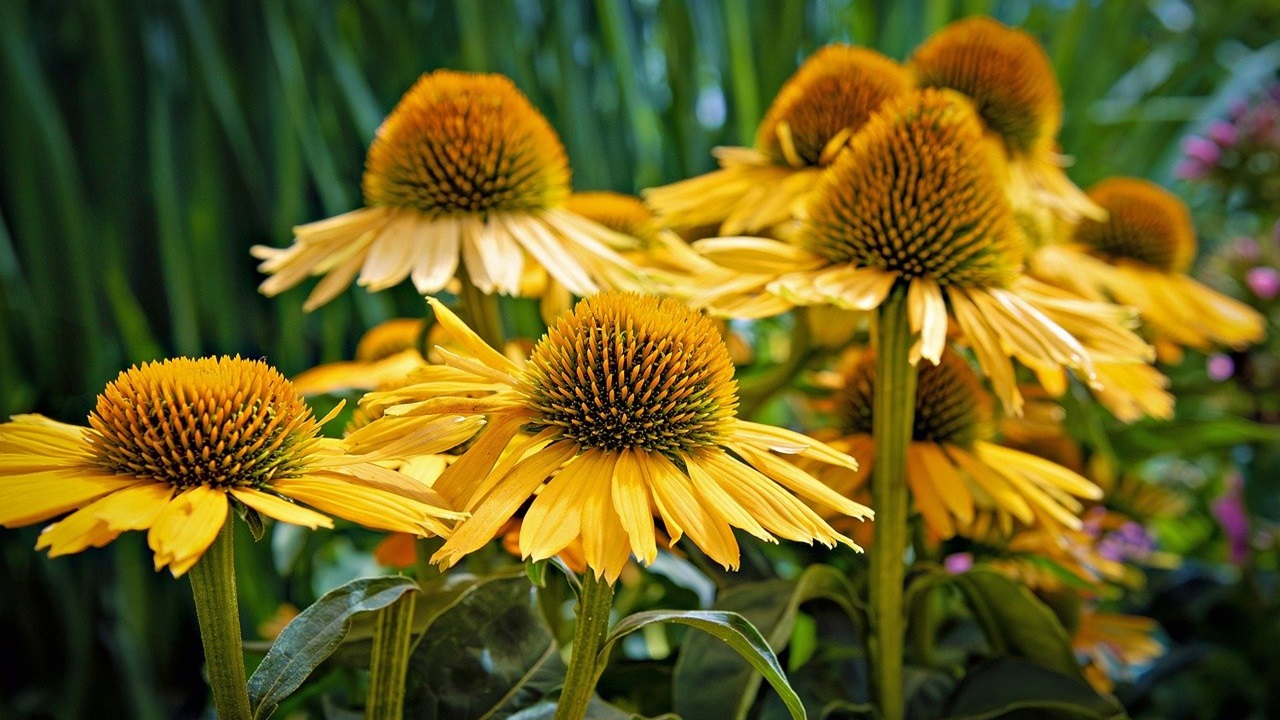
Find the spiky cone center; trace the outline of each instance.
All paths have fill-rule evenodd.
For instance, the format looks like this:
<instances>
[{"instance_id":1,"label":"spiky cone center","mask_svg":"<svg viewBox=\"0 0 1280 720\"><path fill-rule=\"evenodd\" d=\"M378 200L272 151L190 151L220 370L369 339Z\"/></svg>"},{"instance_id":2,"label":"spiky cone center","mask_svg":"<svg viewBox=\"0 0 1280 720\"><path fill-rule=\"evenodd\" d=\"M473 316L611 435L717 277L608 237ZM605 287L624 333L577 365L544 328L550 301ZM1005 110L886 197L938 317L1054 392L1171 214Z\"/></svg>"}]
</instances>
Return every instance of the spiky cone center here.
<instances>
[{"instance_id":1,"label":"spiky cone center","mask_svg":"<svg viewBox=\"0 0 1280 720\"><path fill-rule=\"evenodd\" d=\"M275 479L294 476L308 462L311 443L320 427L306 404L283 375L262 361L225 357L217 358L173 359L136 366L123 372L103 390L89 419L95 461L107 471L167 482L181 489L201 485L213 487L261 486Z\"/></svg>"},{"instance_id":2,"label":"spiky cone center","mask_svg":"<svg viewBox=\"0 0 1280 720\"><path fill-rule=\"evenodd\" d=\"M559 205L569 196L570 171L563 146L553 128L507 77L494 74L474 74L440 70L424 75L408 91L380 127L367 155L363 186L366 205L412 208L430 217L538 210Z\"/></svg>"},{"instance_id":3,"label":"spiky cone center","mask_svg":"<svg viewBox=\"0 0 1280 720\"><path fill-rule=\"evenodd\" d=\"M971 98L987 127L1002 139L1011 155L1025 156L1051 149L1062 122L1063 106L1060 90L1050 62L1040 42L1024 31L1008 27L990 18L976 17L955 22L934 34L919 47L907 63L920 86L954 89Z\"/></svg>"},{"instance_id":4,"label":"spiky cone center","mask_svg":"<svg viewBox=\"0 0 1280 720\"><path fill-rule=\"evenodd\" d=\"M711 320L674 299L628 293L607 292L582 301L559 319L533 350L520 387L534 410L534 429L554 427L583 447L604 450L640 449L680 458L699 448L717 445L724 439L726 422L734 417L737 404L736 387L729 353Z\"/></svg>"},{"instance_id":5,"label":"spiky cone center","mask_svg":"<svg viewBox=\"0 0 1280 720\"><path fill-rule=\"evenodd\" d=\"M970 449L976 441L992 438L995 430L994 412L991 397L983 388L978 376L963 358L952 352L945 352L940 364L921 363L919 367L912 441L955 445ZM868 352L847 374L844 385L837 395L837 412L843 430L850 434L870 434L872 430L874 384L876 372L874 355Z\"/></svg>"},{"instance_id":6,"label":"spiky cone center","mask_svg":"<svg viewBox=\"0 0 1280 720\"><path fill-rule=\"evenodd\" d=\"M798 237L803 246L833 263L849 263L898 272L905 279L930 278L942 285L1006 287L1021 274L1026 242L998 180L998 150L988 141L970 104L956 93L944 90L924 90L891 101L876 112L822 178L809 199Z\"/></svg>"},{"instance_id":7,"label":"spiky cone center","mask_svg":"<svg viewBox=\"0 0 1280 720\"><path fill-rule=\"evenodd\" d=\"M783 86L768 109L757 131L754 147L780 164L816 166L828 164L833 157L831 143L856 132L882 103L891 98L907 93L912 87L911 77L901 65L875 51L838 44L823 47L809 57Z\"/></svg>"},{"instance_id":8,"label":"spiky cone center","mask_svg":"<svg viewBox=\"0 0 1280 720\"><path fill-rule=\"evenodd\" d=\"M640 240L646 248L657 244L661 226L647 206L638 198L614 192L599 191L573 193L565 204L565 209L614 231Z\"/></svg>"},{"instance_id":9,"label":"spiky cone center","mask_svg":"<svg viewBox=\"0 0 1280 720\"><path fill-rule=\"evenodd\" d=\"M1129 259L1169 272L1185 272L1191 265L1197 252L1193 221L1185 204L1174 194L1149 181L1135 178L1109 178L1098 183L1088 191L1088 196L1107 211L1107 220L1099 221L1086 218L1074 228L1073 240L1106 260Z\"/></svg>"}]
</instances>

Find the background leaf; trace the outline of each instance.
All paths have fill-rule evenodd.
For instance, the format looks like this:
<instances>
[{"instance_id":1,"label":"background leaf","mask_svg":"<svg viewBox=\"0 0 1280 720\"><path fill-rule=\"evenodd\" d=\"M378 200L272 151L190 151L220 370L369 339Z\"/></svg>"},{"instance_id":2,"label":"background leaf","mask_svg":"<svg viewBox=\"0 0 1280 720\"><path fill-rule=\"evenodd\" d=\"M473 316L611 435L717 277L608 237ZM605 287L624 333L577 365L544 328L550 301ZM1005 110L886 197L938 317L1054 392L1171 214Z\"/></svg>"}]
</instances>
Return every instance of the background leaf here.
<instances>
[{"instance_id":1,"label":"background leaf","mask_svg":"<svg viewBox=\"0 0 1280 720\"><path fill-rule=\"evenodd\" d=\"M249 693L255 719L269 717L283 699L299 687L312 671L328 658L341 643L348 631L353 616L387 607L406 593L417 591L417 584L412 579L403 577L360 578L327 593L291 621L281 633L249 680Z\"/></svg>"}]
</instances>

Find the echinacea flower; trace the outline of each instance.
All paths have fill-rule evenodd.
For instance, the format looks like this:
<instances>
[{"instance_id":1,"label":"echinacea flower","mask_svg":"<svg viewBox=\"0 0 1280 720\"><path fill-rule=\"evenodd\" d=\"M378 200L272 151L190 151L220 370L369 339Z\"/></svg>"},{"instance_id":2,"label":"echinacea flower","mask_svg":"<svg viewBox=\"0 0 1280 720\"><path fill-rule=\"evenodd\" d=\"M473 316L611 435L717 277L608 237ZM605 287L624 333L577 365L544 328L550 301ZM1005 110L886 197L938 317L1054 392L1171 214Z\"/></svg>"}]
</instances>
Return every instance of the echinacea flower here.
<instances>
[{"instance_id":1,"label":"echinacea flower","mask_svg":"<svg viewBox=\"0 0 1280 720\"><path fill-rule=\"evenodd\" d=\"M985 133L970 103L954 91L927 89L885 103L853 138L808 197L793 244L757 238L718 238L698 241L694 247L715 262L743 273L739 280L705 287L693 301L716 313L757 317L778 313L796 305L830 304L868 312L880 306L897 283L907 284L910 330L919 335L911 356L938 362L947 343L950 316L1008 409L1016 412L1021 404L1011 356L1040 371L1060 367L1074 368L1089 381L1095 380L1090 351L1054 318L1070 320L1074 331L1112 337L1119 331L1132 352L1142 353L1146 344L1116 323L1118 308L1106 304L1052 296L1022 277L1027 244L996 175L1003 159Z\"/></svg>"},{"instance_id":2,"label":"echinacea flower","mask_svg":"<svg viewBox=\"0 0 1280 720\"><path fill-rule=\"evenodd\" d=\"M937 365L924 364L919 368L911 443L908 448L905 475L910 495L932 538L941 540L963 533L985 514L1007 530L1017 525L1041 528L1055 536L1080 527L1081 498L1098 499L1102 490L1078 474L1048 460L998 444L992 398L966 361L955 352L945 352ZM831 468L816 470L820 477L840 493L853 497L867 487L876 461L876 445L871 433L876 366L873 354L865 354L850 370L835 400L842 436L829 444L862 460L858 470Z\"/></svg>"},{"instance_id":3,"label":"echinacea flower","mask_svg":"<svg viewBox=\"0 0 1280 720\"><path fill-rule=\"evenodd\" d=\"M1163 358L1171 360L1180 356L1180 347L1208 350L1219 344L1240 349L1263 338L1264 318L1250 307L1203 285L1186 275L1196 255L1195 231L1188 209L1175 195L1147 180L1117 177L1104 180L1090 189L1089 195L1109 213L1105 221L1082 219L1065 243L1042 246L1033 256L1030 270L1038 277L1088 297L1111 299L1137 309Z\"/></svg>"},{"instance_id":4,"label":"echinacea flower","mask_svg":"<svg viewBox=\"0 0 1280 720\"><path fill-rule=\"evenodd\" d=\"M1063 173L1064 160L1057 151L1057 136L1063 120L1063 103L1054 72L1043 47L1029 34L986 17L973 17L954 22L935 33L916 50L907 64L921 87L951 88L971 98L988 132L999 140L1008 158L1008 189L1017 209L1047 206L1071 222L1082 216L1101 217L1101 211Z\"/></svg>"},{"instance_id":5,"label":"echinacea flower","mask_svg":"<svg viewBox=\"0 0 1280 720\"><path fill-rule=\"evenodd\" d=\"M612 247L627 244L625 239L562 208L569 195L570 170L563 147L553 128L506 76L440 70L422 76L384 121L368 152L363 183L365 208L295 228L296 244L286 249L256 246L253 255L263 260L259 269L272 275L259 288L264 294L274 295L296 285L308 275L325 275L303 306L309 310L328 302L354 281L374 292L410 279L421 294L441 291L460 271L460 260L468 281L487 294L519 295L525 266L534 262L575 294L589 295L604 287L633 287L637 280L634 269Z\"/></svg>"},{"instance_id":6,"label":"echinacea flower","mask_svg":"<svg viewBox=\"0 0 1280 720\"><path fill-rule=\"evenodd\" d=\"M426 363L423 352L425 322L420 318L396 318L376 325L362 336L357 346L353 360L328 363L311 368L293 378L294 389L303 396L357 389L369 390L407 374Z\"/></svg>"},{"instance_id":7,"label":"echinacea flower","mask_svg":"<svg viewBox=\"0 0 1280 720\"><path fill-rule=\"evenodd\" d=\"M167 565L177 577L197 563L223 526L232 507L311 528L333 526L330 518L295 501L368 527L428 535L448 535L446 522L460 518L437 494L388 469L339 452L338 441L319 437L320 425L286 378L262 361L225 357L193 359L179 358L134 367L122 373L99 395L87 429L35 415L22 415L0 426L0 526L19 527L76 511L44 529L36 546L58 556L108 544L125 530L146 530L157 570Z\"/></svg>"},{"instance_id":8,"label":"echinacea flower","mask_svg":"<svg viewBox=\"0 0 1280 720\"><path fill-rule=\"evenodd\" d=\"M644 564L656 559L654 512L661 517L673 542L686 536L715 561L736 568L740 553L733 527L760 538L853 545L791 492L853 517L866 518L872 514L773 453L797 454L852 469L855 460L799 433L736 419L736 387L728 351L708 319L672 298L608 292L581 301L540 339L523 368L492 349L445 307L432 299L438 320L466 352L445 354L448 372L389 393L372 393L368 401L385 406L383 417L347 438L353 451L381 457L393 451L443 446L439 436L467 418L488 418L486 427L433 487L471 513L432 560L449 566L482 546L532 498L520 529L522 556L536 560L552 557L580 538L587 564L597 576L614 582L632 554Z\"/></svg>"},{"instance_id":9,"label":"echinacea flower","mask_svg":"<svg viewBox=\"0 0 1280 720\"><path fill-rule=\"evenodd\" d=\"M781 89L760 123L753 148L723 147L714 151L721 168L708 174L645 191L646 200L668 227L685 228L718 224L725 235L757 231L792 219L795 202L812 187L822 169L832 162L849 138L884 101L910 90L910 77L898 63L872 50L835 44L824 47L809 57Z\"/></svg>"}]
</instances>

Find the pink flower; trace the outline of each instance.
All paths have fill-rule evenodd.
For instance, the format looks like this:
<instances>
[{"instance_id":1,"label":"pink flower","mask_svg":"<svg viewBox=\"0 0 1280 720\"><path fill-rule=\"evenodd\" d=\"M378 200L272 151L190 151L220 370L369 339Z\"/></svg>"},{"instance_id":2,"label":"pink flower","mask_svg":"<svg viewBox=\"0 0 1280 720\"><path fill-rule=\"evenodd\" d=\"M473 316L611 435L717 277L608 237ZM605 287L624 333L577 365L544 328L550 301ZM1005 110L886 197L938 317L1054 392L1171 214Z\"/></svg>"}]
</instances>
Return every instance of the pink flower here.
<instances>
[{"instance_id":1,"label":"pink flower","mask_svg":"<svg viewBox=\"0 0 1280 720\"><path fill-rule=\"evenodd\" d=\"M1216 121L1208 127L1206 133L1207 137L1213 142L1224 149L1229 148L1235 145L1239 138L1239 133L1237 129L1233 124L1223 121Z\"/></svg>"},{"instance_id":2,"label":"pink flower","mask_svg":"<svg viewBox=\"0 0 1280 720\"><path fill-rule=\"evenodd\" d=\"M1216 165L1222 153L1216 144L1198 136L1191 135L1183 138L1181 146L1186 158L1196 160L1208 166Z\"/></svg>"},{"instance_id":3,"label":"pink flower","mask_svg":"<svg viewBox=\"0 0 1280 720\"><path fill-rule=\"evenodd\" d=\"M1206 371L1209 378L1215 382L1219 382L1227 380L1234 374L1235 368L1235 364L1231 357L1224 354L1219 353L1210 356L1207 360L1206 365Z\"/></svg>"},{"instance_id":4,"label":"pink flower","mask_svg":"<svg viewBox=\"0 0 1280 720\"><path fill-rule=\"evenodd\" d=\"M1270 266L1256 266L1246 272L1245 281L1250 290L1259 298L1263 300L1269 300L1280 294L1280 270Z\"/></svg>"}]
</instances>

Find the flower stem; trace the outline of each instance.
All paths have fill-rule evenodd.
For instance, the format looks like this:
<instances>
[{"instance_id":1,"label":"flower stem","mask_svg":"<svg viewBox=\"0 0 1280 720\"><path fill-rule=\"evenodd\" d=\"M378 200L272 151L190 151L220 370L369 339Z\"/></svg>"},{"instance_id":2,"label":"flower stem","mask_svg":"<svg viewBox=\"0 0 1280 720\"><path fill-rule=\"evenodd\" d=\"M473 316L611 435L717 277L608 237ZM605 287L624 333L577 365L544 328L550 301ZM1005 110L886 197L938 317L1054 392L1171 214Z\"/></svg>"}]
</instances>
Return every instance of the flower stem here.
<instances>
[{"instance_id":1,"label":"flower stem","mask_svg":"<svg viewBox=\"0 0 1280 720\"><path fill-rule=\"evenodd\" d=\"M214 542L189 573L205 657L207 672L218 716L222 720L248 720L250 713L234 568L233 526L234 518L229 516Z\"/></svg>"},{"instance_id":2,"label":"flower stem","mask_svg":"<svg viewBox=\"0 0 1280 720\"><path fill-rule=\"evenodd\" d=\"M505 343L505 338L498 296L485 293L472 282L465 270L460 270L459 275L461 286L459 297L462 307L462 313L469 326L491 347L502 353Z\"/></svg>"},{"instance_id":3,"label":"flower stem","mask_svg":"<svg viewBox=\"0 0 1280 720\"><path fill-rule=\"evenodd\" d=\"M411 632L417 590L406 593L390 605L378 611L375 623L371 656L370 677L366 699L365 720L396 720L403 717L406 673L411 653L410 648Z\"/></svg>"},{"instance_id":4,"label":"flower stem","mask_svg":"<svg viewBox=\"0 0 1280 720\"><path fill-rule=\"evenodd\" d=\"M872 494L876 512L874 541L871 550L871 592L874 670L882 717L886 720L901 720L904 715L903 664L905 624L902 605L905 572L904 551L908 538L909 499L905 474L907 450L912 437L917 373L909 361L911 338L907 307L907 287L899 283L881 306L876 329L876 366L872 426L876 455L872 476Z\"/></svg>"},{"instance_id":5,"label":"flower stem","mask_svg":"<svg viewBox=\"0 0 1280 720\"><path fill-rule=\"evenodd\" d=\"M607 633L609 617L613 595L613 586L602 579L597 578L589 567L582 580L582 586L576 609L576 624L571 656L565 682L553 720L580 720L584 718L602 668L597 667L598 655Z\"/></svg>"}]
</instances>

